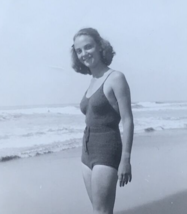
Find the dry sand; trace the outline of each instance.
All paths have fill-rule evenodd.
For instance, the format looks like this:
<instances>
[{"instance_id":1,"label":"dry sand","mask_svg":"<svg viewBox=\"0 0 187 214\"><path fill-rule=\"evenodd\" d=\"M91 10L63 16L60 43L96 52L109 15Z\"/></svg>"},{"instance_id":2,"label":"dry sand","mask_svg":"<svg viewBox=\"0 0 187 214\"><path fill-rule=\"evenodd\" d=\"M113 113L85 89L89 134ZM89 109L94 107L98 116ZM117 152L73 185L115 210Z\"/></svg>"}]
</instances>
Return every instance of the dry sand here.
<instances>
[{"instance_id":1,"label":"dry sand","mask_svg":"<svg viewBox=\"0 0 187 214\"><path fill-rule=\"evenodd\" d=\"M30 158L9 161L0 163L0 214L92 214L92 208L87 196L82 178L81 171L80 156L81 148ZM187 214L187 130L178 130L176 131L166 131L147 133L148 134L135 135L132 156L132 165L133 179L131 183L122 188L118 187L115 206L115 214L122 214Z\"/></svg>"}]
</instances>

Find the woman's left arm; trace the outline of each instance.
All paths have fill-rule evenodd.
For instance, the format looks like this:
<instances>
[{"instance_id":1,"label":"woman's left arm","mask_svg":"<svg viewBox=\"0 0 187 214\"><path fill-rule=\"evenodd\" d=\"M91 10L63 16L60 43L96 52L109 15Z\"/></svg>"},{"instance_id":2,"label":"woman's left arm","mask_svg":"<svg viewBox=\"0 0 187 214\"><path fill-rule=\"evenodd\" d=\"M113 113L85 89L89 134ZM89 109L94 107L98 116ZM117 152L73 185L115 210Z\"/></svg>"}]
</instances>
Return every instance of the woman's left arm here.
<instances>
[{"instance_id":1,"label":"woman's left arm","mask_svg":"<svg viewBox=\"0 0 187 214\"><path fill-rule=\"evenodd\" d=\"M120 114L123 127L122 148L122 154L120 163L118 171L118 175L119 183L120 186L124 186L126 184L131 181L132 177L131 170L130 157L131 159L131 151L133 140L134 127L132 111L131 106L131 102L130 89L125 77L123 73L119 72L114 72L112 80L112 88L118 103L119 111Z\"/></svg>"}]
</instances>

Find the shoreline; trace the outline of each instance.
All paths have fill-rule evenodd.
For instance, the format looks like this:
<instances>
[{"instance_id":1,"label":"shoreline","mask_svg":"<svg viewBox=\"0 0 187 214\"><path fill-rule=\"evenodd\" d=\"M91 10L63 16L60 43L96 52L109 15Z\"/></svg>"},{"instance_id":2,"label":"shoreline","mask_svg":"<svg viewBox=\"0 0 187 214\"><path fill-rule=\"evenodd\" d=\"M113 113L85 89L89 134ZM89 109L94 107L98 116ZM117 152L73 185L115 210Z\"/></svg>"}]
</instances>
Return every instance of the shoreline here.
<instances>
[{"instance_id":1,"label":"shoreline","mask_svg":"<svg viewBox=\"0 0 187 214\"><path fill-rule=\"evenodd\" d=\"M27 149L21 149L20 152L15 153L14 151L11 155L11 149L8 155L2 155L2 151L5 150L6 152L6 149L2 149L1 153L0 162L0 164L9 161L11 161L19 159L35 158L36 157L46 155L50 155L54 153L62 153L67 151L71 153L72 150L79 150L82 146L81 147L81 142L82 138L74 138L76 139L68 140L67 141L67 142L74 141L78 142L79 145L75 146L76 147L65 148L53 151L52 149L46 149L49 147L54 148L59 145L57 144L59 143L53 143L48 145L44 145L42 150L41 148L40 151L37 151L37 148L32 147ZM187 129L183 128L179 129L175 129L163 130L151 130L141 133L134 133L134 139L137 138L156 136L158 135L160 136L164 136L168 134L171 135L176 135L177 133L181 134L187 134ZM28 152L28 156L24 155ZM29 151L30 149L30 153L29 155Z\"/></svg>"},{"instance_id":2,"label":"shoreline","mask_svg":"<svg viewBox=\"0 0 187 214\"><path fill-rule=\"evenodd\" d=\"M31 214L57 214L92 213L92 208L87 195L82 178L80 157L81 153L81 147L79 148L66 150L59 152L29 158L17 159L0 163L0 169L1 173L0 180L0 209L2 214L16 214L20 213ZM187 198L186 194L187 188L187 167L185 164L187 160L187 130L179 130L177 131L162 131L153 133L139 134L134 137L134 142L131 161L132 165L132 182L123 188L117 187L116 201L114 210L116 214L135 214L152 213L150 214L162 213L173 214L170 208L175 206L175 210L180 208L177 214L186 214L186 204L183 199ZM171 200L174 202L172 205L168 202Z\"/></svg>"}]
</instances>

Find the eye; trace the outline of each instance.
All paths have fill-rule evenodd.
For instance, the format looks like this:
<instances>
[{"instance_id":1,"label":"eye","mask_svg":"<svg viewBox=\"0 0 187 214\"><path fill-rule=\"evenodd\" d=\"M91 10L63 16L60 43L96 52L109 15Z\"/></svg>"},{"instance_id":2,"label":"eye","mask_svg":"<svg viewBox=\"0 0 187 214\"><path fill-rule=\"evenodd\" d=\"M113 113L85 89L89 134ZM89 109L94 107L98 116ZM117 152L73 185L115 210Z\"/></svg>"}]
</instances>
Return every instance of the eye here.
<instances>
[{"instance_id":1,"label":"eye","mask_svg":"<svg viewBox=\"0 0 187 214\"><path fill-rule=\"evenodd\" d=\"M86 51L87 50L92 48L92 45L91 44L87 44L85 47Z\"/></svg>"},{"instance_id":2,"label":"eye","mask_svg":"<svg viewBox=\"0 0 187 214\"><path fill-rule=\"evenodd\" d=\"M81 49L76 49L76 53L79 54L81 53Z\"/></svg>"}]
</instances>

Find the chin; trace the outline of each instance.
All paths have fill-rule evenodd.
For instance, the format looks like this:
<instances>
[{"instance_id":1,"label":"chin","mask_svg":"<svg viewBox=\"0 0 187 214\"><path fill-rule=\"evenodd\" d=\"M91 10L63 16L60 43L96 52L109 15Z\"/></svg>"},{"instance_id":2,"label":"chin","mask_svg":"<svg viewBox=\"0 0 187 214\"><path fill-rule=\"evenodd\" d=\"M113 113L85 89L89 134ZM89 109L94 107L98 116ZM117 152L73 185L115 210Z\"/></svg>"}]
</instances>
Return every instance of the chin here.
<instances>
[{"instance_id":1,"label":"chin","mask_svg":"<svg viewBox=\"0 0 187 214\"><path fill-rule=\"evenodd\" d=\"M85 66L89 68L93 68L94 67L93 63L84 63Z\"/></svg>"},{"instance_id":2,"label":"chin","mask_svg":"<svg viewBox=\"0 0 187 214\"><path fill-rule=\"evenodd\" d=\"M86 66L90 68L96 68L98 65L98 63L95 63L91 62L93 63L88 63Z\"/></svg>"}]
</instances>

